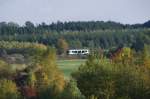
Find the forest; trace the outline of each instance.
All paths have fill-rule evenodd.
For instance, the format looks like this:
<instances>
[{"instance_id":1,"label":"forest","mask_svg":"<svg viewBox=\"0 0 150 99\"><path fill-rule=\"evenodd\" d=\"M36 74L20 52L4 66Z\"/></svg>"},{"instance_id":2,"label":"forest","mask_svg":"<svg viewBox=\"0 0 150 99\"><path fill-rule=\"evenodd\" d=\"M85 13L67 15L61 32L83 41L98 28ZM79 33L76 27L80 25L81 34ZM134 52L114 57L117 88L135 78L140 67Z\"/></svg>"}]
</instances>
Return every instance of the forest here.
<instances>
[{"instance_id":1,"label":"forest","mask_svg":"<svg viewBox=\"0 0 150 99\"><path fill-rule=\"evenodd\" d=\"M144 43L149 44L150 44L150 34L149 36L150 28L150 21L148 21L142 24L137 24L131 25L118 23L110 21L106 22L102 21L98 21L80 22L61 22L53 23L48 25L45 23L43 23L36 25L29 21L28 21L22 26L18 25L17 23L11 22L1 22L0 25L0 40L9 41L30 42L36 42L51 46L57 48L58 48L58 43L59 39L64 39L67 43L69 48L98 48L107 49L115 47L119 45L125 45L131 47L132 45L138 47L143 46Z\"/></svg>"},{"instance_id":2,"label":"forest","mask_svg":"<svg viewBox=\"0 0 150 99\"><path fill-rule=\"evenodd\" d=\"M36 25L29 21L28 21L22 26L21 26L14 22L1 22L0 25L0 99L150 99L150 20L142 24L136 24L132 25L119 23L110 21L106 22L102 21L76 22L60 22L49 24L43 23ZM61 60L60 56L67 57L66 51L72 48L86 48L90 49L91 53L85 57L84 63L80 65L78 69L73 71L70 76L70 77L66 79L64 73L58 68L57 59Z\"/></svg>"}]
</instances>

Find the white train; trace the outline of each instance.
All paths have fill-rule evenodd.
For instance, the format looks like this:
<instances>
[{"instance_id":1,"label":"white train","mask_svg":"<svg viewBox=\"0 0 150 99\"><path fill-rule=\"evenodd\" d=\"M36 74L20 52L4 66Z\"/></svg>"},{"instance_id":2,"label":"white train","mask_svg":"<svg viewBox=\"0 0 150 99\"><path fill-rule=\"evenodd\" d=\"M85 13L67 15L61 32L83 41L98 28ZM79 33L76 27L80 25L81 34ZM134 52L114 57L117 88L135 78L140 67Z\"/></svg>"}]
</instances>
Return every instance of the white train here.
<instances>
[{"instance_id":1,"label":"white train","mask_svg":"<svg viewBox=\"0 0 150 99\"><path fill-rule=\"evenodd\" d=\"M90 53L88 49L71 49L67 51L68 55L88 55Z\"/></svg>"}]
</instances>

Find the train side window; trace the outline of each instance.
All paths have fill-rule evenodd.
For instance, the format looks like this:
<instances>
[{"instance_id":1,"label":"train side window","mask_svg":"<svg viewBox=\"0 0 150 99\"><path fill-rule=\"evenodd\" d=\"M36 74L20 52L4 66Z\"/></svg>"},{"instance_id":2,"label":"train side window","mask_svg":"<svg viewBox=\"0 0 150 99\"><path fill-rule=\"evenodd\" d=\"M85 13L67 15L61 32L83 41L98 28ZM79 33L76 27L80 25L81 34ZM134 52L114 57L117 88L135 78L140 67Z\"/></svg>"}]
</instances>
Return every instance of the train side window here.
<instances>
[{"instance_id":1,"label":"train side window","mask_svg":"<svg viewBox=\"0 0 150 99\"><path fill-rule=\"evenodd\" d=\"M78 51L78 53L81 53L81 51Z\"/></svg>"}]
</instances>

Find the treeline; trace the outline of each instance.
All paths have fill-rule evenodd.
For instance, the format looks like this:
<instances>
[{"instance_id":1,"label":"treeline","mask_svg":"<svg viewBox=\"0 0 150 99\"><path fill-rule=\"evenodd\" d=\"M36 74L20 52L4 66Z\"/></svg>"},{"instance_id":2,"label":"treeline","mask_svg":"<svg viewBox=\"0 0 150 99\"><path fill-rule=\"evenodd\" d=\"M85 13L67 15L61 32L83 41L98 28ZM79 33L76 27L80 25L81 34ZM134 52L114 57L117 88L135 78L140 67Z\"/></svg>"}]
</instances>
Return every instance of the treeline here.
<instances>
[{"instance_id":1,"label":"treeline","mask_svg":"<svg viewBox=\"0 0 150 99\"><path fill-rule=\"evenodd\" d=\"M150 32L149 25L150 21L147 22L143 24L128 25L124 25L119 23L111 22L96 21L84 22L59 22L48 25L44 23L38 25L34 25L31 21L27 21L24 26L19 26L18 24L11 22L7 23L5 22L1 22L0 25L0 40L9 41L30 42L35 42L40 43L58 48L58 43L59 39L64 39L68 45L68 48L101 48L106 49L111 48L115 46L122 45L122 44L131 47L132 45L137 48L142 47L146 42L146 44L150 44Z\"/></svg>"},{"instance_id":2,"label":"treeline","mask_svg":"<svg viewBox=\"0 0 150 99\"><path fill-rule=\"evenodd\" d=\"M67 48L101 48L106 49L120 45L134 46L136 48L140 48L145 44L143 43L150 44L150 30L148 29L128 29L126 30L110 30L104 31L86 32L66 32L60 33L56 32L39 34L27 34L9 35L2 35L0 36L0 40L9 41L29 42L36 42L41 43L47 45L53 46L54 47L59 48L58 44L59 40L60 39L64 39L68 45L69 47Z\"/></svg>"},{"instance_id":3,"label":"treeline","mask_svg":"<svg viewBox=\"0 0 150 99\"><path fill-rule=\"evenodd\" d=\"M18 33L22 34L27 33L43 33L47 31L47 32L54 31L60 32L63 31L89 31L102 30L106 30L110 29L114 30L118 29L141 28L149 28L150 26L150 21L146 22L142 24L135 24L131 25L127 24L123 24L111 21L103 22L105 21L89 21L85 22L87 21L70 22L61 22L59 21L55 23L47 24L43 22L43 23L36 25L35 25L31 22L30 21L26 21L24 25L23 26L19 26L17 23L11 22L0 22L0 34L14 34Z\"/></svg>"}]
</instances>

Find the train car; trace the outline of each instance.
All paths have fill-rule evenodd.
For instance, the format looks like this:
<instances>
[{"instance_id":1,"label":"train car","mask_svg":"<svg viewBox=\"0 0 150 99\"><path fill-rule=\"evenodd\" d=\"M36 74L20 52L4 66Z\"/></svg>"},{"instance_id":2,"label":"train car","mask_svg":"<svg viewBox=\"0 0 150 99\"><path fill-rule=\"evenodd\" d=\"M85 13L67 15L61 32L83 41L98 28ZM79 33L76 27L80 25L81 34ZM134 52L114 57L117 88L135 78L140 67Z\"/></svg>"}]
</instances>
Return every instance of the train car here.
<instances>
[{"instance_id":1,"label":"train car","mask_svg":"<svg viewBox=\"0 0 150 99\"><path fill-rule=\"evenodd\" d=\"M67 54L70 55L88 55L90 53L89 49L71 49L67 51Z\"/></svg>"}]
</instances>

